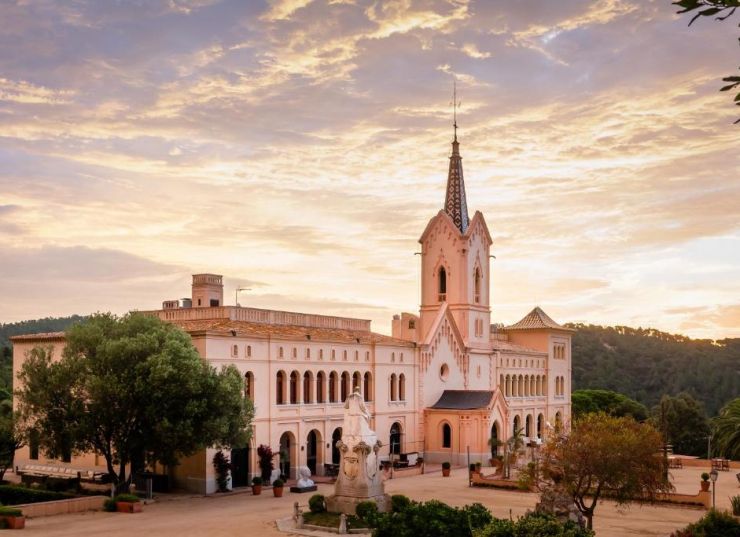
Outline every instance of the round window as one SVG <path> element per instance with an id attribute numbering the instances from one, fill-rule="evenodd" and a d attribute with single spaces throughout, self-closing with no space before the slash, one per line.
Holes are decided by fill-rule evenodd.
<path id="1" fill-rule="evenodd" d="M 447 364 L 443 364 L 440 369 L 440 378 L 444 381 L 446 381 L 449 376 L 449 368 Z"/>

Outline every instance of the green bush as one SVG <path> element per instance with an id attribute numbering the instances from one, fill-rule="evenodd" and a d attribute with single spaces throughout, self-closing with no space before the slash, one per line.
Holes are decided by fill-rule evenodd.
<path id="1" fill-rule="evenodd" d="M 451 467 L 451 463 L 446 461 L 442 463 L 442 468 L 445 469 L 450 469 Z"/>
<path id="2" fill-rule="evenodd" d="M 378 514 L 374 522 L 375 529 L 372 537 L 472 537 L 473 530 L 479 529 L 484 525 L 492 520 L 490 513 L 480 503 L 458 509 L 438 501 L 433 500 L 425 503 L 410 502 L 403 510 L 395 512 Z"/>
<path id="3" fill-rule="evenodd" d="M 407 496 L 399 494 L 391 495 L 391 506 L 392 512 L 401 512 L 405 510 L 412 502 Z"/>
<path id="4" fill-rule="evenodd" d="M 114 512 L 117 510 L 116 503 L 115 499 L 111 498 L 107 498 L 104 502 L 103 506 L 103 510 L 107 512 Z"/>
<path id="5" fill-rule="evenodd" d="M 719 512 L 715 510 L 710 510 L 705 516 L 695 523 L 691 524 L 685 528 L 672 533 L 670 537 L 740 537 L 740 522 L 727 513 Z"/>
<path id="6" fill-rule="evenodd" d="M 252 485 L 258 486 L 263 484 L 263 480 L 262 477 L 258 476 L 254 476 L 252 480 Z"/>
<path id="7" fill-rule="evenodd" d="M 311 496 L 308 502 L 310 511 L 313 513 L 320 513 L 326 511 L 325 495 L 320 494 L 315 494 Z"/>
<path id="8" fill-rule="evenodd" d="M 462 508 L 462 512 L 467 520 L 469 527 L 474 528 L 481 528 L 492 522 L 493 518 L 490 512 L 486 507 L 479 503 L 472 503 L 474 504 L 467 505 Z"/>
<path id="9" fill-rule="evenodd" d="M 136 503 L 140 501 L 139 497 L 133 494 L 123 493 L 118 495 L 113 499 L 117 502 L 121 502 Z"/>
<path id="10" fill-rule="evenodd" d="M 277 479 L 273 482 L 272 486 L 275 488 L 280 488 L 284 486 L 284 482 L 280 479 Z"/>
<path id="11" fill-rule="evenodd" d="M 704 473 L 701 474 L 701 479 L 706 482 L 707 481 L 708 481 L 710 477 L 709 473 L 704 472 Z"/>
<path id="12" fill-rule="evenodd" d="M 571 521 L 562 523 L 550 515 L 530 514 L 513 521 L 506 519 L 494 519 L 484 527 L 473 532 L 474 537 L 588 537 L 596 535 L 590 530 L 581 528 L 575 523 Z"/>
<path id="13" fill-rule="evenodd" d="M 373 501 L 364 501 L 357 504 L 356 509 L 356 514 L 359 519 L 367 523 L 372 525 L 372 523 L 378 514 L 378 509 L 377 504 Z"/>
<path id="14" fill-rule="evenodd" d="M 11 507 L 4 506 L 0 506 L 0 516 L 22 516 L 22 512 L 20 509 Z"/>
<path id="15" fill-rule="evenodd" d="M 0 485 L 0 503 L 7 505 L 13 505 L 51 501 L 66 499 L 74 497 L 72 494 L 33 489 L 20 486 L 8 485 Z"/>

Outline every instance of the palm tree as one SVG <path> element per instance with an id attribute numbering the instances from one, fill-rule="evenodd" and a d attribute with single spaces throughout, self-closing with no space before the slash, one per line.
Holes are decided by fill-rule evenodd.
<path id="1" fill-rule="evenodd" d="M 713 437 L 712 442 L 716 453 L 726 458 L 735 460 L 740 459 L 740 398 L 736 398 L 723 407 L 717 417 L 712 420 Z"/>
<path id="2" fill-rule="evenodd" d="M 511 456 L 521 449 L 524 445 L 523 438 L 523 428 L 514 429 L 513 435 L 506 441 L 502 441 L 491 437 L 489 440 L 489 445 L 494 445 L 497 447 L 503 447 L 503 478 L 510 478 L 510 466 Z"/>

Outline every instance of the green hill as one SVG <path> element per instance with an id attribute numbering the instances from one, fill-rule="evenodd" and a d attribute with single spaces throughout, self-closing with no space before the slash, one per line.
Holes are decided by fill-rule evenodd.
<path id="1" fill-rule="evenodd" d="M 676 395 L 681 392 L 687 392 L 703 403 L 709 416 L 716 415 L 723 405 L 740 394 L 740 338 L 716 341 L 696 340 L 651 329 L 620 327 L 607 327 L 578 324 L 569 326 L 577 330 L 573 338 L 573 389 L 600 388 L 616 391 L 634 399 L 650 408 L 658 403 L 663 394 Z"/>

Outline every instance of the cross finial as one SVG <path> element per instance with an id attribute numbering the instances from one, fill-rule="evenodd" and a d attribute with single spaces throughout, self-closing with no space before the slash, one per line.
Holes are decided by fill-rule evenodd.
<path id="1" fill-rule="evenodd" d="M 457 108 L 459 104 L 457 101 L 456 92 L 456 79 L 453 79 L 453 119 L 454 137 L 454 141 L 457 142 L 457 128 L 458 128 L 456 120 L 456 114 Z"/>

